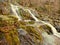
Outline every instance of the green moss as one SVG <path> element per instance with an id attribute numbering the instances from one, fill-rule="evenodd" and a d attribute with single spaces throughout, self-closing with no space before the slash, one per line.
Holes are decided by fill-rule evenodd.
<path id="1" fill-rule="evenodd" d="M 0 39 L 1 41 L 4 37 L 4 33 L 2 32 L 0 32 Z"/>

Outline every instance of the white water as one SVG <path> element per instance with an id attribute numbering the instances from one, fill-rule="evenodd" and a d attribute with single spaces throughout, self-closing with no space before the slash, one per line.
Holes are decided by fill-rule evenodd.
<path id="1" fill-rule="evenodd" d="M 24 11 L 28 11 L 31 15 L 33 19 L 35 19 L 36 22 L 42 22 L 44 24 L 48 25 L 51 29 L 53 33 L 53 35 L 54 35 L 60 38 L 60 35 L 57 31 L 50 23 L 46 22 L 43 21 L 38 19 L 38 18 L 35 17 L 34 13 L 32 13 L 30 9 L 25 9 L 21 6 L 16 6 L 12 4 L 10 4 L 11 6 L 11 8 L 13 12 L 16 16 L 18 19 L 18 20 L 22 20 L 22 17 L 18 15 L 17 10 L 18 12 L 18 7 L 23 9 Z"/>
<path id="2" fill-rule="evenodd" d="M 31 14 L 31 15 L 34 20 L 35 18 L 35 21 L 39 21 L 34 15 L 34 13 L 33 15 L 29 9 L 26 10 Z"/>
<path id="3" fill-rule="evenodd" d="M 29 10 L 31 9 L 27 9 L 30 14 L 31 14 L 32 18 L 34 18 L 36 20 L 34 21 L 41 22 L 44 24 L 48 25 L 51 29 L 53 33 L 53 35 L 54 35 L 60 38 L 60 33 L 57 32 L 57 31 L 50 23 L 42 21 L 43 20 L 40 20 L 34 16 L 34 14 Z"/>
<path id="4" fill-rule="evenodd" d="M 10 4 L 12 10 L 14 14 L 18 19 L 18 20 L 22 20 L 21 19 L 20 15 L 19 17 L 17 12 L 18 11 L 18 7 L 14 5 Z"/>
<path id="5" fill-rule="evenodd" d="M 43 45 L 57 45 L 53 42 L 55 42 L 55 40 L 53 36 L 51 35 L 49 35 L 45 32 L 43 32 L 42 35 L 44 37 L 44 41 Z"/>

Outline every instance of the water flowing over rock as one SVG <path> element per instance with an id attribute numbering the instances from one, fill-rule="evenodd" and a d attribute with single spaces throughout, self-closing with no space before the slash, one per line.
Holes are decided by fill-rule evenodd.
<path id="1" fill-rule="evenodd" d="M 1 14 L 0 17 L 0 44 L 3 45 L 60 45 L 59 43 L 60 41 L 59 42 L 60 38 L 60 33 L 57 32 L 56 28 L 49 23 L 41 20 L 38 18 L 39 14 L 33 9 L 26 7 L 20 6 L 22 5 L 17 5 L 10 3 L 9 2 L 10 7 L 9 5 L 10 9 L 11 12 L 12 10 L 12 14 L 10 11 L 11 14 Z M 57 43 L 56 41 L 57 39 Z M 55 44 L 55 42 L 56 42 L 56 43 Z"/>

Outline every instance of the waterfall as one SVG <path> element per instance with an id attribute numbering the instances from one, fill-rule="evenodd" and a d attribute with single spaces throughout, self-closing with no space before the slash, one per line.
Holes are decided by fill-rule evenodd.
<path id="1" fill-rule="evenodd" d="M 12 10 L 14 14 L 18 19 L 19 20 L 21 20 L 21 17 L 18 13 L 18 7 L 12 4 L 10 4 Z"/>
<path id="2" fill-rule="evenodd" d="M 11 4 L 10 3 L 11 7 L 11 8 L 13 12 L 16 16 L 18 19 L 18 20 L 22 20 L 22 18 L 18 13 L 18 7 L 25 11 L 28 11 L 32 17 L 34 19 L 35 19 L 36 22 L 42 22 L 44 24 L 48 25 L 51 29 L 53 33 L 53 35 L 54 35 L 60 38 L 60 33 L 57 32 L 57 31 L 50 23 L 46 22 L 43 21 L 38 19 L 38 17 L 37 19 L 32 11 L 31 13 L 31 10 L 29 8 L 25 9 L 25 8 L 19 5 L 20 6 L 18 6 Z M 26 21 L 26 20 L 25 19 L 25 21 Z"/>
<path id="3" fill-rule="evenodd" d="M 27 10 L 31 15 L 33 19 L 34 17 L 35 21 L 39 22 L 43 22 L 41 23 L 48 25 L 51 29 L 53 33 L 53 35 L 54 35 L 60 38 L 60 33 L 57 32 L 57 31 L 50 23 L 42 21 L 43 20 L 40 20 L 34 16 L 34 14 L 29 10 L 31 9 L 27 9 Z"/>
<path id="4" fill-rule="evenodd" d="M 30 16 L 34 17 L 32 18 L 36 20 L 34 21 L 39 21 L 34 15 L 34 13 L 33 15 L 29 9 L 26 10 L 32 15 Z"/>

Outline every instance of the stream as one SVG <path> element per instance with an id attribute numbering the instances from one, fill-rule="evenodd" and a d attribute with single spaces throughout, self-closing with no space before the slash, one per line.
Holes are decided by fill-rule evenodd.
<path id="1" fill-rule="evenodd" d="M 42 35 L 44 38 L 44 44 L 42 45 L 55 45 L 54 42 L 55 41 L 54 38 L 55 35 L 56 37 L 60 38 L 60 33 L 58 33 L 55 27 L 54 27 L 49 23 L 41 20 L 36 17 L 35 16 L 35 11 L 34 13 L 31 11 L 34 11 L 28 8 L 25 9 L 25 8 L 21 6 L 22 7 L 18 6 L 15 5 L 11 4 L 10 3 L 11 6 L 11 8 L 14 14 L 18 19 L 18 20 L 22 20 L 22 16 L 19 15 L 18 8 L 22 8 L 22 10 L 27 11 L 29 12 L 31 17 L 37 22 L 40 22 L 44 24 L 49 26 L 51 29 L 53 33 L 54 36 L 52 36 L 53 35 L 49 35 L 45 32 L 42 33 Z M 28 21 L 30 21 L 29 19 Z M 38 14 L 37 13 L 37 15 L 38 15 Z M 48 40 L 48 41 L 47 42 L 47 40 Z"/>

